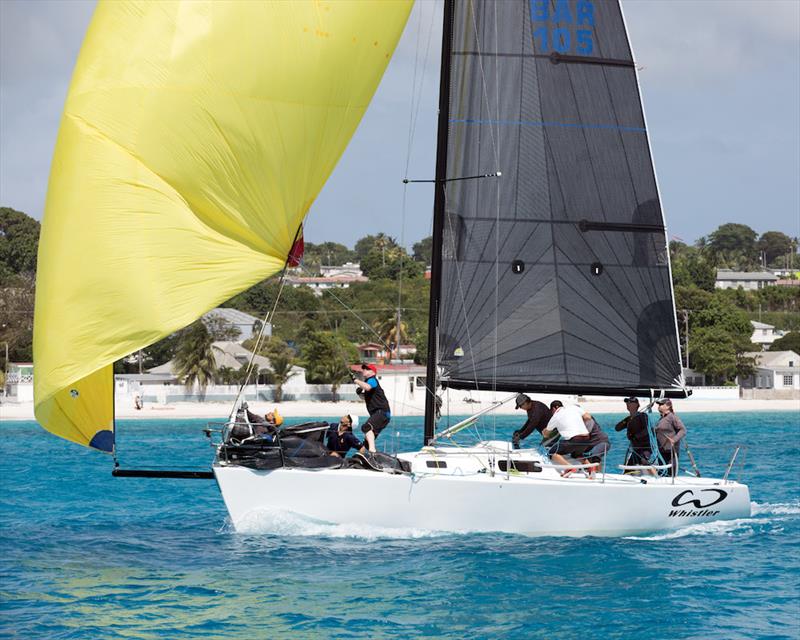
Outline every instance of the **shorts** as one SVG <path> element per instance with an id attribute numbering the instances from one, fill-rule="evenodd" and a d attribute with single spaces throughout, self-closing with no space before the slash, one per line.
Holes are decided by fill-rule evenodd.
<path id="1" fill-rule="evenodd" d="M 549 447 L 548 454 L 551 455 L 558 453 L 564 455 L 571 455 L 575 457 L 581 457 L 587 449 L 591 448 L 592 445 L 588 438 L 580 440 L 565 440 L 561 439 Z"/>
<path id="2" fill-rule="evenodd" d="M 651 464 L 652 452 L 649 447 L 631 447 L 626 465 L 647 465 Z"/>
<path id="3" fill-rule="evenodd" d="M 583 455 L 591 462 L 601 462 L 603 458 L 611 447 L 610 442 L 600 442 L 594 445 Z"/>
<path id="4" fill-rule="evenodd" d="M 361 427 L 362 432 L 366 434 L 371 430 L 374 434 L 376 439 L 380 433 L 388 424 L 389 420 L 383 412 L 384 411 L 377 411 L 370 415 L 366 422 Z"/>

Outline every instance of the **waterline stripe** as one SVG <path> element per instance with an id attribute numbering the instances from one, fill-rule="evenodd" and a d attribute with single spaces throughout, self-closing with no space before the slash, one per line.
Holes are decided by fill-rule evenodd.
<path id="1" fill-rule="evenodd" d="M 452 119 L 448 121 L 452 124 L 485 124 L 508 125 L 536 126 L 541 127 L 560 127 L 590 129 L 604 129 L 631 132 L 646 133 L 646 129 L 638 127 L 629 127 L 616 125 L 598 124 L 583 124 L 571 123 L 543 122 L 520 120 L 494 120 L 488 119 L 484 120 L 472 119 Z"/>

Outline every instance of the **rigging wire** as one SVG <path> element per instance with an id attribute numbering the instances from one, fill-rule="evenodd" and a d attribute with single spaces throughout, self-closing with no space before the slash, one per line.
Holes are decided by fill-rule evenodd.
<path id="1" fill-rule="evenodd" d="M 245 388 L 249 382 L 254 366 L 256 357 L 261 347 L 267 325 L 271 326 L 272 321 L 285 284 L 288 270 L 289 261 L 292 256 L 291 251 L 287 256 L 280 277 L 278 291 L 272 308 L 265 317 L 262 323 L 248 363 L 244 378 L 241 382 L 228 417 L 229 422 L 233 420 L 236 414 L 240 400 Z M 296 231 L 292 244 L 293 249 L 303 228 L 302 220 Z"/>

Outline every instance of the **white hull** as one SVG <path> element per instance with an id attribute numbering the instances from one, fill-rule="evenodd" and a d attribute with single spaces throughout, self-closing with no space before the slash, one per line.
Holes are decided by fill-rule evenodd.
<path id="1" fill-rule="evenodd" d="M 750 517 L 750 497 L 747 485 L 715 479 L 684 476 L 676 478 L 646 478 L 609 474 L 591 479 L 581 476 L 562 479 L 554 469 L 545 468 L 541 473 L 486 472 L 487 450 L 474 449 L 473 459 L 466 459 L 464 450 L 437 450 L 435 457 L 426 452 L 400 455 L 414 464 L 414 474 L 395 475 L 357 469 L 314 470 L 290 468 L 260 471 L 238 466 L 215 465 L 214 471 L 235 529 L 265 511 L 289 511 L 323 522 L 392 528 L 468 532 L 497 531 L 539 536 L 620 536 L 678 528 L 690 524 Z M 445 472 L 425 468 L 425 461 L 449 459 L 451 467 Z M 531 460 L 531 452 L 513 452 L 501 456 Z M 497 456 L 489 467 L 496 469 Z M 474 464 L 485 470 L 474 472 Z"/>

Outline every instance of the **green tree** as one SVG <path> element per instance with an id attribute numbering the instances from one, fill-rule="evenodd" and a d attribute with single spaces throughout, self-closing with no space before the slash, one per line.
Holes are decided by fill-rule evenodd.
<path id="1" fill-rule="evenodd" d="M 32 345 L 35 292 L 35 279 L 33 273 L 28 272 L 12 276 L 0 286 L 0 343 L 7 343 L 9 360 L 13 362 L 29 362 L 33 360 Z M 5 344 L 0 349 L 0 361 L 2 365 L 1 369 L 5 368 Z"/>
<path id="2" fill-rule="evenodd" d="M 716 264 L 741 269 L 749 268 L 758 264 L 758 252 L 756 244 L 757 233 L 747 225 L 735 223 L 725 223 L 709 235 L 707 247 L 714 259 Z"/>
<path id="3" fill-rule="evenodd" d="M 717 382 L 727 382 L 737 375 L 743 376 L 751 374 L 754 362 L 743 354 L 754 349 L 750 340 L 752 333 L 752 326 L 745 311 L 736 307 L 727 300 L 722 291 L 706 295 L 703 302 L 695 299 L 696 306 L 689 315 L 690 322 L 689 343 L 690 362 L 695 369 L 703 372 Z"/>
<path id="4" fill-rule="evenodd" d="M 274 401 L 280 403 L 283 398 L 283 388 L 287 381 L 295 374 L 292 370 L 295 363 L 295 353 L 286 343 L 278 338 L 271 338 L 266 344 L 262 352 L 270 361 L 269 373 L 271 374 L 271 381 L 274 386 Z"/>
<path id="5" fill-rule="evenodd" d="M 407 343 L 409 339 L 408 324 L 401 319 L 399 327 L 397 321 L 397 312 L 387 314 L 383 319 L 373 324 L 373 327 L 379 336 L 383 344 L 395 351 L 396 357 L 399 357 L 399 345 Z"/>
<path id="6" fill-rule="evenodd" d="M 301 353 L 306 372 L 307 382 L 314 384 L 328 384 L 337 386 L 348 377 L 348 364 L 357 360 L 357 352 L 354 346 L 347 340 L 341 336 L 328 331 L 314 330 L 307 335 L 302 345 Z"/>
<path id="7" fill-rule="evenodd" d="M 673 247 L 675 243 L 671 243 L 673 284 L 677 286 L 694 287 L 710 292 L 714 292 L 716 276 L 716 269 L 706 258 L 700 250 L 684 245 L 681 250 L 673 251 Z"/>
<path id="8" fill-rule="evenodd" d="M 319 244 L 309 243 L 305 243 L 303 263 L 307 270 L 318 272 L 321 265 L 341 265 L 356 260 L 356 252 L 342 244 L 334 242 L 324 242 Z"/>
<path id="9" fill-rule="evenodd" d="M 432 256 L 432 236 L 427 236 L 412 246 L 413 253 L 413 258 L 427 266 L 431 264 Z"/>
<path id="10" fill-rule="evenodd" d="M 423 274 L 424 268 L 422 264 L 412 259 L 402 247 L 392 247 L 387 249 L 372 249 L 361 261 L 360 266 L 365 276 L 372 280 L 388 279 L 395 280 L 402 276 L 403 280 L 408 279 L 420 278 Z"/>
<path id="11" fill-rule="evenodd" d="M 765 260 L 768 265 L 773 263 L 777 259 L 793 251 L 794 247 L 794 242 L 789 236 L 781 232 L 775 231 L 766 231 L 759 239 L 757 245 L 759 250 L 764 253 Z"/>
<path id="12" fill-rule="evenodd" d="M 735 376 L 737 369 L 737 352 L 734 338 L 726 331 L 720 327 L 709 326 L 696 329 L 690 333 L 690 352 L 694 368 L 701 371 L 711 378 L 714 383 L 726 382 Z"/>
<path id="13" fill-rule="evenodd" d="M 354 250 L 360 264 L 371 251 L 376 250 L 380 252 L 398 247 L 397 243 L 395 239 L 383 233 L 379 233 L 376 235 L 368 235 L 358 240 L 355 245 Z"/>
<path id="14" fill-rule="evenodd" d="M 787 334 L 775 340 L 769 347 L 769 351 L 793 351 L 799 355 L 800 355 L 800 332 L 794 331 Z"/>
<path id="15" fill-rule="evenodd" d="M 198 320 L 179 332 L 178 341 L 174 362 L 176 376 L 189 390 L 196 384 L 199 388 L 201 397 L 204 397 L 206 387 L 215 380 L 217 369 L 212 347 L 213 337 L 202 320 Z"/>
<path id="16" fill-rule="evenodd" d="M 0 284 L 11 275 L 26 273 L 30 274 L 35 273 L 36 267 L 40 229 L 40 223 L 24 213 L 8 207 L 0 207 Z"/>

